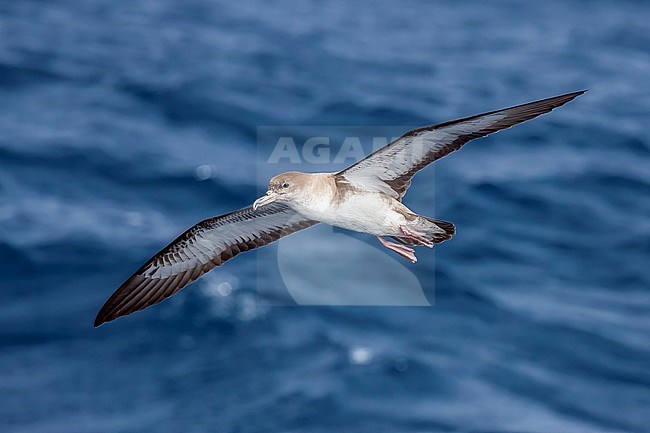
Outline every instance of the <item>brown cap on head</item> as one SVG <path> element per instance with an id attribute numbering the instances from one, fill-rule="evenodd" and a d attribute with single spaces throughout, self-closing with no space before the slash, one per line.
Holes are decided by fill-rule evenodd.
<path id="1" fill-rule="evenodd" d="M 291 171 L 289 172 L 282 173 L 272 178 L 269 182 L 267 193 L 253 203 L 253 210 L 276 201 L 285 201 L 290 198 L 296 193 L 302 190 L 307 183 L 309 178 L 309 174 Z"/>
<path id="2" fill-rule="evenodd" d="M 282 173 L 272 178 L 269 182 L 268 190 L 271 191 L 280 192 L 283 190 L 291 190 L 304 184 L 306 180 L 307 174 L 293 171 Z"/>

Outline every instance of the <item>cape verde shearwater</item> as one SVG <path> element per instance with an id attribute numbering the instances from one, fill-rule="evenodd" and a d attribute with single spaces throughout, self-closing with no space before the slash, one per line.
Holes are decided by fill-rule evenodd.
<path id="1" fill-rule="evenodd" d="M 469 141 L 534 118 L 568 102 L 586 91 L 579 91 L 513 107 L 414 129 L 342 171 L 335 173 L 311 173 L 289 172 L 279 174 L 270 180 L 267 193 L 249 207 L 201 222 L 189 229 L 147 262 L 114 292 L 97 314 L 95 326 L 156 304 L 171 296 L 207 272 L 242 252 L 264 246 L 283 237 L 312 226 L 320 222 L 376 236 L 382 245 L 412 262 L 416 262 L 413 246 L 432 247 L 451 238 L 456 232 L 452 223 L 416 214 L 403 204 L 402 200 L 416 172 L 433 162 L 458 149 Z"/>

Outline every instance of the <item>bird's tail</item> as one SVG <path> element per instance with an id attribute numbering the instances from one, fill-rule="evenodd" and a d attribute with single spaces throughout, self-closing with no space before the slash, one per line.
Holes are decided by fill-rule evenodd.
<path id="1" fill-rule="evenodd" d="M 451 239 L 456 232 L 455 226 L 452 223 L 424 216 L 420 216 L 411 223 L 408 226 L 409 231 L 413 232 L 419 236 L 428 240 L 434 243 L 440 243 Z M 394 236 L 393 239 L 403 244 L 413 246 L 426 245 L 426 244 L 411 238 Z"/>

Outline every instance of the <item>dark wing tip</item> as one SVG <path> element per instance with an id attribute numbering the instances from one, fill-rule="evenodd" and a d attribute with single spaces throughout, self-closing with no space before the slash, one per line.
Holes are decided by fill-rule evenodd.
<path id="1" fill-rule="evenodd" d="M 560 95 L 521 105 L 518 107 L 535 106 L 542 106 L 547 105 L 550 109 L 549 111 L 553 109 L 561 106 L 571 101 L 577 97 L 587 92 L 588 89 L 578 91 Z"/>
<path id="2" fill-rule="evenodd" d="M 503 122 L 498 122 L 499 126 L 496 130 L 508 128 L 522 122 L 526 121 L 553 110 L 564 105 L 588 91 L 586 89 L 540 100 L 520 105 L 506 109 L 494 111 L 494 113 L 502 112 L 506 113 L 510 113 Z"/>
<path id="3" fill-rule="evenodd" d="M 134 292 L 134 289 L 138 288 L 139 284 L 133 284 L 134 280 L 138 277 L 137 273 L 132 276 L 119 287 L 104 304 L 96 316 L 94 323 L 94 327 L 98 327 L 104 323 L 112 321 L 122 316 L 130 314 L 138 310 L 136 305 L 124 310 L 125 301 L 129 298 L 129 294 Z"/>
<path id="4" fill-rule="evenodd" d="M 522 122 L 536 117 L 542 114 L 550 112 L 554 109 L 562 106 L 588 91 L 587 89 L 579 91 L 573 92 L 552 97 L 519 105 L 508 109 L 498 110 L 492 113 L 505 112 L 510 112 L 513 114 L 512 119 L 512 124 L 506 121 L 504 127 L 509 127 Z"/>
<path id="5" fill-rule="evenodd" d="M 177 274 L 164 278 L 151 278 L 145 277 L 138 272 L 132 276 L 121 286 L 117 289 L 101 308 L 94 322 L 94 328 L 104 323 L 112 321 L 120 317 L 129 315 L 136 312 L 157 304 L 170 297 L 194 281 L 206 272 L 221 264 L 222 260 L 219 255 L 207 264 L 195 266 Z"/>
<path id="6" fill-rule="evenodd" d="M 111 312 L 113 305 L 113 300 L 116 293 L 114 293 L 104 304 L 98 313 L 95 319 L 94 324 L 94 328 L 98 327 L 104 323 L 109 322 L 113 320 L 118 317 L 112 317 Z"/>
<path id="7" fill-rule="evenodd" d="M 167 278 L 154 279 L 143 276 L 144 271 L 151 266 L 156 264 L 159 258 L 172 248 L 182 242 L 197 229 L 213 219 L 202 221 L 184 232 L 147 262 L 118 288 L 104 304 L 95 318 L 94 327 L 98 327 L 102 324 L 130 314 L 161 302 L 174 294 L 214 267 L 222 263 L 219 256 L 215 257 L 206 265 L 191 267 L 185 271 Z M 222 218 L 231 214 L 227 214 L 216 218 Z"/>
<path id="8" fill-rule="evenodd" d="M 95 328 L 98 327 L 104 323 L 105 323 L 109 321 L 113 319 L 109 319 L 105 313 L 104 309 L 102 308 L 96 317 L 93 325 Z"/>
<path id="9" fill-rule="evenodd" d="M 588 89 L 584 89 L 584 90 L 577 91 L 557 96 L 546 99 L 548 101 L 556 101 L 561 105 L 566 104 L 564 103 L 568 102 L 585 93 L 589 90 Z"/>
<path id="10" fill-rule="evenodd" d="M 589 89 L 578 90 L 580 91 L 571 92 L 560 96 L 569 96 L 576 97 L 585 93 L 589 91 Z"/>

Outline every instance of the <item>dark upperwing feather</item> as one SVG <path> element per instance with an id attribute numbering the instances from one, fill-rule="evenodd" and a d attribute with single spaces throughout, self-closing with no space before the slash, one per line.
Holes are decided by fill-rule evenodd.
<path id="1" fill-rule="evenodd" d="M 460 148 L 469 141 L 512 126 L 536 117 L 562 105 L 587 91 L 584 90 L 495 111 L 458 119 L 430 126 L 418 128 L 410 131 L 337 174 L 348 181 L 368 189 L 384 192 L 398 199 L 403 197 L 415 173 L 429 164 Z"/>
<path id="2" fill-rule="evenodd" d="M 96 326 L 154 305 L 171 296 L 204 274 L 242 252 L 264 246 L 283 237 L 316 224 L 316 221 L 305 219 L 283 204 L 273 203 L 254 211 L 250 207 L 217 217 L 205 220 L 190 228 L 148 261 L 116 290 L 99 311 L 94 324 Z"/>

